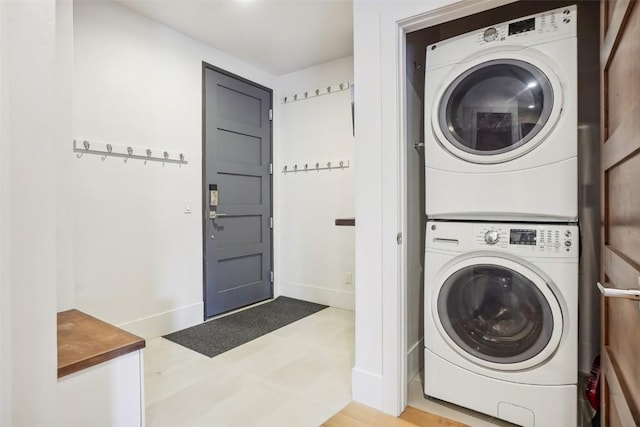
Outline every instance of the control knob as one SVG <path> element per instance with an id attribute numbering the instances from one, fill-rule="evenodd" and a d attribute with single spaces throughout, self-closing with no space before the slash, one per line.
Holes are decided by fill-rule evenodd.
<path id="1" fill-rule="evenodd" d="M 490 42 L 496 40 L 497 36 L 497 32 L 496 28 L 492 27 L 491 27 L 487 29 L 486 29 L 483 34 L 483 40 L 487 42 Z"/>
<path id="2" fill-rule="evenodd" d="M 492 245 L 498 243 L 499 237 L 499 233 L 495 230 L 491 230 L 486 232 L 484 238 L 486 243 Z"/>

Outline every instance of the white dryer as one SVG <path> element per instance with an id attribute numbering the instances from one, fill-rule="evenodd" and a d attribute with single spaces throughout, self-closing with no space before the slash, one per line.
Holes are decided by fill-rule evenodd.
<path id="1" fill-rule="evenodd" d="M 577 426 L 578 229 L 576 225 L 552 224 L 429 221 L 427 225 L 425 267 L 425 394 L 526 427 Z"/>
<path id="2" fill-rule="evenodd" d="M 525 221 L 571 222 L 577 220 L 577 72 L 576 6 L 570 6 L 485 28 L 428 46 L 426 53 L 425 88 L 425 120 L 426 214 L 433 219 L 471 219 Z"/>

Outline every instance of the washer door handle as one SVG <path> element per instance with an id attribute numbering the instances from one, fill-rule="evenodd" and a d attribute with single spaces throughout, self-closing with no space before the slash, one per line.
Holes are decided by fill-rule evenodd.
<path id="1" fill-rule="evenodd" d="M 640 289 L 617 289 L 603 286 L 600 282 L 597 282 L 597 286 L 600 291 L 604 297 L 619 298 L 632 299 L 630 300 L 640 301 Z M 606 282 L 605 285 L 609 285 Z"/>

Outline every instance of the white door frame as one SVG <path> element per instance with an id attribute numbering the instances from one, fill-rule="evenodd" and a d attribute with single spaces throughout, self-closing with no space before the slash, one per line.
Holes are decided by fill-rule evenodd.
<path id="1" fill-rule="evenodd" d="M 405 408 L 407 403 L 407 274 L 406 267 L 408 258 L 406 245 L 396 243 L 395 235 L 399 232 L 407 236 L 407 162 L 406 95 L 406 33 L 429 27 L 511 3 L 517 0 L 442 0 L 437 2 L 391 1 L 378 3 L 380 14 L 380 81 L 380 95 L 382 154 L 383 163 L 382 172 L 382 284 L 382 320 L 382 374 L 382 411 L 398 416 Z"/>

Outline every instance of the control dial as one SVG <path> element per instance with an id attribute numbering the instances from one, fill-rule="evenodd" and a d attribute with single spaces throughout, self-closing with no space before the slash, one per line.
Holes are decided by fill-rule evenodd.
<path id="1" fill-rule="evenodd" d="M 486 232 L 484 238 L 486 243 L 492 245 L 498 243 L 499 239 L 499 235 L 497 231 L 495 230 L 491 230 Z"/>
<path id="2" fill-rule="evenodd" d="M 497 36 L 497 32 L 496 28 L 492 27 L 491 27 L 487 29 L 486 29 L 483 34 L 483 40 L 487 42 L 490 42 L 496 40 Z"/>

